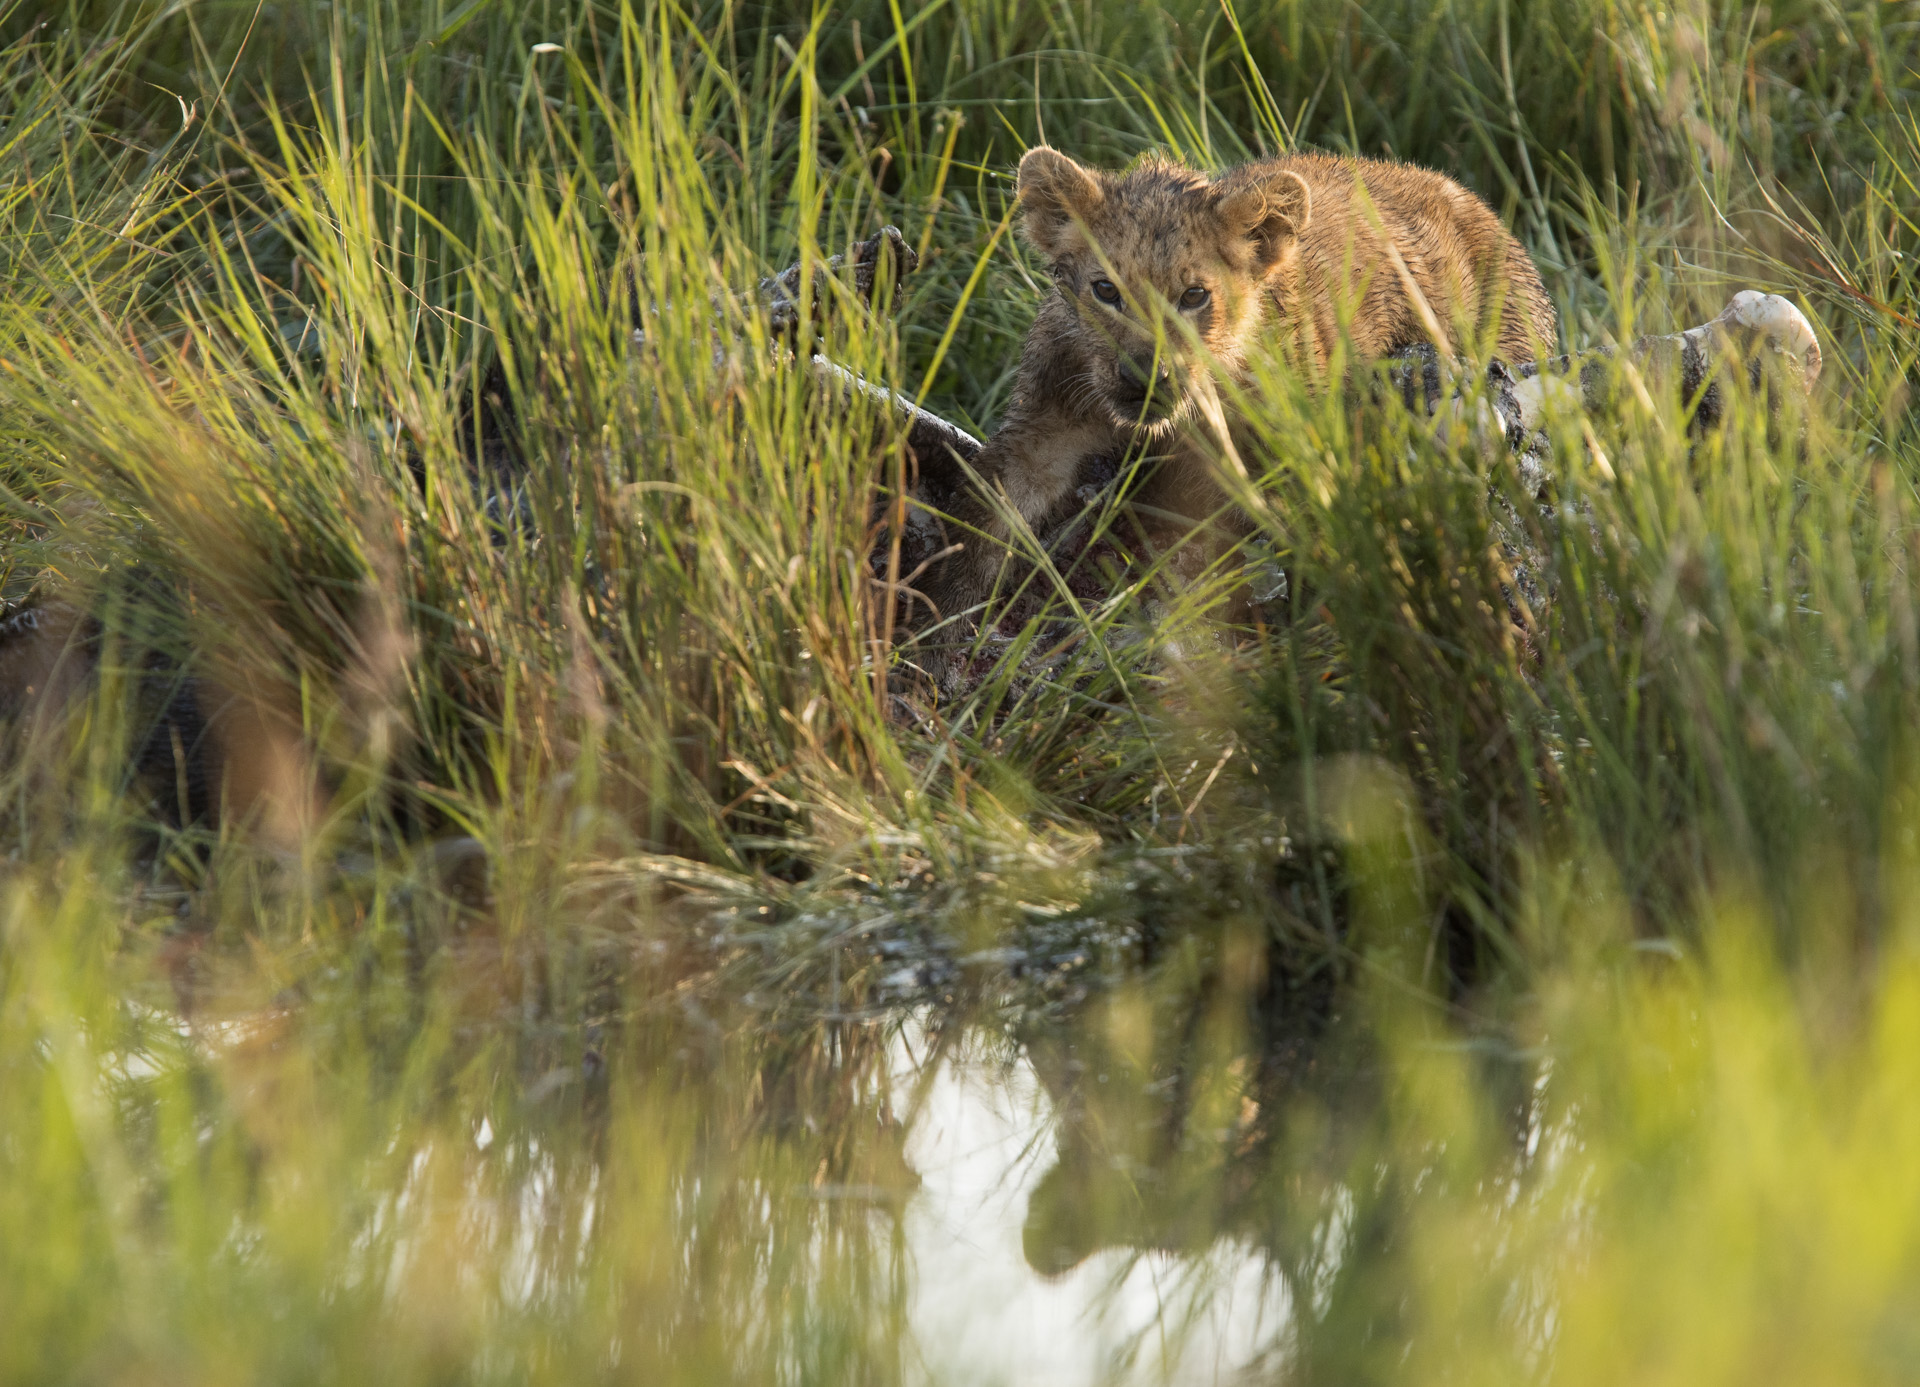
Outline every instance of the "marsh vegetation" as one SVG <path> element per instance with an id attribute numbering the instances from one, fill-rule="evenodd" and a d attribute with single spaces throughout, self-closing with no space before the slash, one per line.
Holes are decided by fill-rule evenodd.
<path id="1" fill-rule="evenodd" d="M 68 1 L 0 11 L 0 793 L 0 1378 L 10 1382 L 296 1382 L 1899 1381 L 1920 1371 L 1920 441 L 1908 409 L 1919 336 L 1920 7 L 1902 0 L 1102 3 L 385 0 Z M 1420 160 L 1485 195 L 1536 257 L 1573 350 L 1694 326 L 1749 286 L 1791 297 L 1817 325 L 1827 365 L 1805 405 L 1736 393 L 1715 429 L 1624 371 L 1611 410 L 1553 416 L 1551 486 L 1391 402 L 1272 377 L 1247 405 L 1259 531 L 1232 560 L 1171 585 L 1140 572 L 1101 595 L 1048 570 L 977 688 L 939 697 L 897 637 L 900 423 L 790 365 L 814 350 L 982 434 L 1001 411 L 1045 274 L 1010 234 L 1011 167 L 1040 138 L 1109 167 L 1155 149 L 1215 167 L 1297 144 Z M 890 223 L 919 257 L 884 315 L 810 286 L 781 342 L 751 288 L 784 265 L 809 266 Z M 1287 600 L 1233 633 L 1216 619 L 1249 572 L 1285 571 Z"/>

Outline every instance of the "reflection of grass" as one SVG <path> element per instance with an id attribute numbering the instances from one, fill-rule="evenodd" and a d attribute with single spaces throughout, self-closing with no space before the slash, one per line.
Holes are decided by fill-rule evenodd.
<path id="1" fill-rule="evenodd" d="M 917 1089 L 887 1059 L 888 1002 L 932 1003 L 934 1055 L 982 1014 L 1023 1041 L 1063 1123 L 1027 1232 L 1036 1264 L 1054 1271 L 1104 1246 L 1198 1248 L 1225 1231 L 1269 1252 L 1305 1307 L 1278 1359 L 1324 1378 L 1904 1379 L 1918 1358 L 1911 1089 L 1916 627 L 1911 249 L 1920 142 L 1906 110 L 1920 27 L 1909 5 L 1633 8 L 1597 2 L 1123 7 L 856 4 L 812 22 L 776 9 L 285 4 L 72 8 L 64 26 L 20 7 L 0 17 L 0 277 L 6 867 L 0 918 L 0 1373 L 10 1380 L 882 1380 L 911 1374 L 906 1278 L 939 1276 L 895 1236 Z M 1042 128 L 1051 141 L 1111 161 L 1159 144 L 1222 163 L 1288 138 L 1421 159 L 1473 181 L 1530 241 L 1578 347 L 1701 321 L 1747 283 L 1797 295 L 1822 327 L 1829 368 L 1806 417 L 1743 399 L 1717 433 L 1690 434 L 1681 402 L 1620 380 L 1611 416 L 1553 422 L 1559 476 L 1545 513 L 1509 473 L 1385 410 L 1271 381 L 1244 407 L 1292 606 L 1229 654 L 1203 624 L 1221 584 L 1084 609 L 1063 666 L 900 719 L 912 682 L 865 564 L 896 458 L 886 419 L 813 395 L 733 291 L 895 221 L 924 254 L 895 320 L 823 314 L 820 349 L 981 428 L 998 413 L 1043 270 L 999 239 L 1011 160 Z M 508 384 L 513 448 L 486 435 L 488 381 Z M 199 737 L 224 750 L 224 782 L 196 781 Z"/>

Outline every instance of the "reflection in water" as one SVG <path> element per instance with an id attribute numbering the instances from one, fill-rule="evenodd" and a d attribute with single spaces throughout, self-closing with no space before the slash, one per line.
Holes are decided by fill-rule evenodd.
<path id="1" fill-rule="evenodd" d="M 914 1281 L 908 1315 L 925 1382 L 1069 1384 L 1122 1381 L 1213 1382 L 1255 1365 L 1284 1331 L 1290 1302 L 1285 1283 L 1269 1274 L 1265 1254 L 1235 1238 L 1198 1238 L 1188 1254 L 1138 1249 L 1118 1240 L 1097 1248 L 1092 1227 L 1070 1264 L 1062 1264 L 1045 1240 L 1070 1200 L 1071 1169 L 1054 1145 L 1059 1114 L 1024 1056 L 1014 1063 L 956 1061 L 935 1077 L 913 1131 L 907 1154 L 924 1182 L 905 1215 Z"/>
<path id="2" fill-rule="evenodd" d="M 1208 1382 L 1252 1372 L 1346 1381 L 1325 1345 L 1397 1345 L 1394 1282 L 1355 1274 L 1396 1216 L 1372 1124 L 1368 1048 L 1343 1030 L 1331 986 L 1275 954 L 1277 932 L 1218 917 L 1195 927 L 1132 935 L 1114 966 L 1076 968 L 1063 989 L 1015 973 L 900 1018 L 877 1007 L 769 1021 L 721 988 L 658 986 L 616 1021 L 512 1026 L 523 978 L 504 949 L 446 948 L 423 1005 L 402 968 L 321 977 L 300 1001 L 217 1011 L 211 988 L 182 1022 L 165 1006 L 141 1012 L 111 1075 L 126 1103 L 134 1207 L 198 1208 L 246 1254 L 167 1278 L 166 1294 L 253 1297 L 274 1314 L 323 1304 L 345 1342 L 380 1346 L 379 1381 L 429 1376 L 563 1382 L 1017 1383 Z M 277 1339 L 247 1341 L 252 1380 L 284 1380 Z M 155 1159 L 152 1130 L 196 1134 L 190 1160 Z M 1021 958 L 1091 955 L 1085 936 L 1060 925 L 1060 947 Z M 142 1223 L 127 1236 L 161 1240 L 166 1228 Z"/>

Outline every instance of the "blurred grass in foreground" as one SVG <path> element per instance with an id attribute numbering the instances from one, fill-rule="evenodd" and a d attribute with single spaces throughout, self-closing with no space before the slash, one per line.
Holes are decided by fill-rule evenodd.
<path id="1" fill-rule="evenodd" d="M 743 7 L 219 4 L 0 15 L 0 275 L 0 598 L 7 602 L 0 951 L 0 1375 L 11 1381 L 973 1381 L 974 1363 L 925 1359 L 912 1307 L 942 1267 L 908 1236 L 914 1130 L 941 1065 L 1025 1062 L 1046 1096 L 1058 1159 L 1035 1187 L 1023 1247 L 1034 1274 L 1228 1242 L 1264 1257 L 1291 1299 L 1257 1370 L 1280 1380 L 1905 1380 L 1920 1358 L 1919 1137 L 1904 1119 L 1916 1050 L 1916 441 L 1907 413 L 1920 313 L 1908 266 L 1920 197 L 1915 6 L 1390 5 L 849 7 L 816 15 Z M 1291 611 L 1229 652 L 1204 623 L 1232 573 L 1153 605 L 1139 591 L 1082 614 L 1063 664 L 944 706 L 916 696 L 864 556 L 887 532 L 897 426 L 782 367 L 742 289 L 895 221 L 924 254 L 894 318 L 831 312 L 799 342 L 984 428 L 1045 276 L 1003 233 L 1011 162 L 1040 135 L 1095 159 L 1169 146 L 1218 163 L 1294 141 L 1419 158 L 1467 178 L 1529 238 L 1580 349 L 1702 321 L 1751 283 L 1797 296 L 1820 324 L 1829 367 L 1805 418 L 1748 399 L 1710 436 L 1623 373 L 1613 414 L 1553 421 L 1558 474 L 1545 511 L 1513 471 L 1392 411 L 1271 381 L 1246 405 L 1267 515 L 1259 541 L 1291 574 Z"/>

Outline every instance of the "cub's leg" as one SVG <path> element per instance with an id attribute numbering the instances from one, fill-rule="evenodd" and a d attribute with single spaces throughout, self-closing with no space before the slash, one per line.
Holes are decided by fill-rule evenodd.
<path id="1" fill-rule="evenodd" d="M 1253 530 L 1245 514 L 1231 502 L 1215 475 L 1216 462 L 1193 440 L 1181 440 L 1172 455 L 1159 460 L 1127 507 L 1131 530 L 1150 558 L 1171 553 L 1165 577 L 1176 585 L 1196 582 L 1216 560 Z M 1230 623 L 1245 620 L 1251 609 L 1249 596 L 1236 590 L 1220 615 Z"/>
<path id="2" fill-rule="evenodd" d="M 979 483 L 960 486 L 950 507 L 949 537 L 964 547 L 939 565 L 924 587 L 943 621 L 950 623 L 957 642 L 968 618 L 992 592 L 1010 558 L 1011 533 L 1006 513 L 1010 506 L 1030 528 L 1042 526 L 1070 494 L 1082 459 L 1116 449 L 1116 431 L 1111 425 L 1065 417 L 1048 410 L 1015 412 L 991 438 L 974 464 Z"/>

